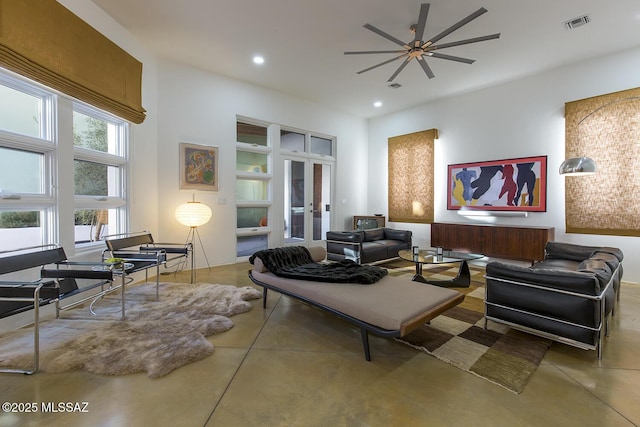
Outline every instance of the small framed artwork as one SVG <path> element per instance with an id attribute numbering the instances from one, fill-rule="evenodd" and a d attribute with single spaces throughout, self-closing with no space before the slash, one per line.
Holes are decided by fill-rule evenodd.
<path id="1" fill-rule="evenodd" d="M 209 191 L 218 191 L 218 147 L 212 146 L 206 146 L 187 143 L 179 143 L 180 175 L 180 189 L 189 189 Z"/>
<path id="2" fill-rule="evenodd" d="M 463 208 L 468 209 L 497 211 L 517 211 L 546 212 L 547 162 L 547 156 L 530 157 L 448 165 L 447 210 L 457 210 Z"/>

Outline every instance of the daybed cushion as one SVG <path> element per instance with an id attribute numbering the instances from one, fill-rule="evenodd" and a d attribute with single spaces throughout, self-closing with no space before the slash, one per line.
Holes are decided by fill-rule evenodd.
<path id="1" fill-rule="evenodd" d="M 254 266 L 253 277 L 258 281 L 308 299 L 381 328 L 389 330 L 401 330 L 401 336 L 420 326 L 425 315 L 435 311 L 439 314 L 443 306 L 450 307 L 457 305 L 464 299 L 464 295 L 452 289 L 417 283 L 407 278 L 387 276 L 375 283 L 364 287 L 358 284 L 318 282 L 281 278 L 269 272 L 263 272 Z M 427 320 L 436 316 L 432 314 Z"/>

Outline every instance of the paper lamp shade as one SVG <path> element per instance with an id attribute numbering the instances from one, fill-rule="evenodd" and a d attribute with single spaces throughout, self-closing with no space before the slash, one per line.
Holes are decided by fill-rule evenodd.
<path id="1" fill-rule="evenodd" d="M 181 205 L 176 209 L 175 216 L 178 221 L 182 224 L 189 227 L 198 227 L 208 222 L 212 215 L 212 211 L 207 205 L 193 201 Z"/>

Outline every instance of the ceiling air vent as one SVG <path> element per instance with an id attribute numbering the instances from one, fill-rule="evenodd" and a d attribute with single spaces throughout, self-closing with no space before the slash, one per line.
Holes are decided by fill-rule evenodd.
<path id="1" fill-rule="evenodd" d="M 566 29 L 574 29 L 582 26 L 590 22 L 590 18 L 587 14 L 582 16 L 578 17 L 572 19 L 565 22 L 564 23 Z"/>

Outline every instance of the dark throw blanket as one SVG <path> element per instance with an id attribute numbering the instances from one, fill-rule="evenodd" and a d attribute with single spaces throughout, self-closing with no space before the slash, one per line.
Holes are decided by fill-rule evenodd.
<path id="1" fill-rule="evenodd" d="M 256 257 L 260 258 L 266 267 L 274 274 L 281 277 L 304 280 L 325 282 L 344 283 L 373 284 L 379 280 L 387 274 L 387 270 L 380 267 L 365 265 L 361 265 L 349 260 L 323 264 L 314 262 L 308 250 L 301 246 L 294 246 L 263 250 L 255 253 L 248 260 L 253 264 Z"/>

